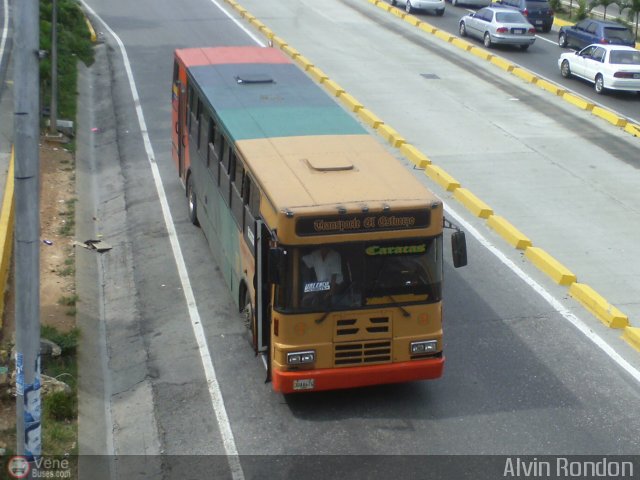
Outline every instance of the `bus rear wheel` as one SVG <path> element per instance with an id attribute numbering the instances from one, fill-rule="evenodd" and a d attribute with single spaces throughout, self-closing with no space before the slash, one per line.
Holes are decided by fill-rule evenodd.
<path id="1" fill-rule="evenodd" d="M 197 200 L 195 190 L 193 184 L 192 177 L 190 174 L 187 181 L 187 192 L 189 215 L 189 219 L 193 225 L 199 226 L 199 223 L 197 213 Z"/>

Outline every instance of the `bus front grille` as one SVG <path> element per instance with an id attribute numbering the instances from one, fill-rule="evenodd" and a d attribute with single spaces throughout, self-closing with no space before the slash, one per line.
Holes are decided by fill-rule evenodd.
<path id="1" fill-rule="evenodd" d="M 391 334 L 391 318 L 388 316 L 379 316 L 375 317 L 365 317 L 343 318 L 337 320 L 335 327 L 335 341 L 363 340 L 388 338 Z"/>
<path id="2" fill-rule="evenodd" d="M 346 366 L 363 365 L 383 363 L 387 363 L 391 362 L 391 341 L 376 341 L 372 342 L 362 342 L 338 344 L 334 345 L 334 362 L 336 366 Z"/>

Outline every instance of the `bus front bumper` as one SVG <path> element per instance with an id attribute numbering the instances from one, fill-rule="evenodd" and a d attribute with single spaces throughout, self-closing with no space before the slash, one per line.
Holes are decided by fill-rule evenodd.
<path id="1" fill-rule="evenodd" d="M 341 389 L 384 384 L 399 383 L 429 379 L 436 379 L 442 376 L 444 364 L 444 356 L 406 362 L 358 367 L 348 367 L 327 369 L 296 371 L 288 371 L 272 370 L 272 377 L 273 389 L 278 392 L 287 393 Z"/>

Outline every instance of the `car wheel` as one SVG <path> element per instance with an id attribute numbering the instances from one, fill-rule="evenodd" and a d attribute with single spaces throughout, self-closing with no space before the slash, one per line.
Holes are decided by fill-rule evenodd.
<path id="1" fill-rule="evenodd" d="M 397 4 L 397 0 L 391 0 L 391 2 L 390 2 L 392 6 L 396 6 Z"/>
<path id="2" fill-rule="evenodd" d="M 467 36 L 466 27 L 464 23 L 465 22 L 460 22 L 459 27 L 459 32 L 461 37 L 465 37 Z M 456 0 L 452 0 L 454 1 Z"/>
<path id="3" fill-rule="evenodd" d="M 551 25 L 547 25 L 549 26 L 545 26 L 542 28 L 542 32 L 545 33 L 549 33 L 551 31 L 552 27 Z"/>
<path id="4" fill-rule="evenodd" d="M 453 6 L 457 6 L 458 4 L 458 0 L 451 0 L 451 2 Z"/>
<path id="5" fill-rule="evenodd" d="M 440 10 L 436 10 L 436 15 L 439 16 L 443 16 L 445 11 L 444 9 L 438 9 Z"/>
<path id="6" fill-rule="evenodd" d="M 566 48 L 568 45 L 568 44 L 565 32 L 564 34 L 562 31 L 559 35 L 558 41 L 558 45 L 562 48 Z"/>
<path id="7" fill-rule="evenodd" d="M 570 65 L 568 60 L 564 60 L 561 64 L 561 68 L 560 69 L 562 77 L 567 78 L 571 78 L 572 74 L 571 73 Z"/>
<path id="8" fill-rule="evenodd" d="M 407 0 L 405 6 L 405 10 L 408 14 L 412 13 L 413 9 L 412 5 L 411 4 L 410 0 Z"/>
<path id="9" fill-rule="evenodd" d="M 520 45 L 520 49 L 523 51 L 526 51 L 529 47 L 530 45 L 528 44 L 524 44 L 526 45 Z"/>
<path id="10" fill-rule="evenodd" d="M 199 224 L 197 213 L 197 200 L 194 186 L 193 185 L 192 177 L 190 174 L 187 181 L 187 188 L 188 208 L 189 218 L 192 224 L 198 226 Z"/>
<path id="11" fill-rule="evenodd" d="M 484 45 L 486 48 L 490 48 L 492 44 L 492 43 L 489 32 L 486 32 L 484 36 L 484 40 L 483 41 Z"/>
<path id="12" fill-rule="evenodd" d="M 601 74 L 597 74 L 595 79 L 594 88 L 597 94 L 603 94 L 605 90 L 604 82 L 603 77 Z"/>

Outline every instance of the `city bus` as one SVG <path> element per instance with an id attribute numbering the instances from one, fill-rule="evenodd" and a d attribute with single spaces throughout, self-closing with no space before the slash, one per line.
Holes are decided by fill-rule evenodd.
<path id="1" fill-rule="evenodd" d="M 274 391 L 285 393 L 327 390 L 440 378 L 444 363 L 442 336 L 443 230 L 445 223 L 442 201 L 425 187 L 380 141 L 277 48 L 251 47 L 182 48 L 175 51 L 172 90 L 172 156 L 185 189 L 190 221 L 201 227 L 234 300 L 253 349 L 264 358 Z M 459 230 L 451 234 L 455 267 L 466 264 L 465 233 Z"/>

